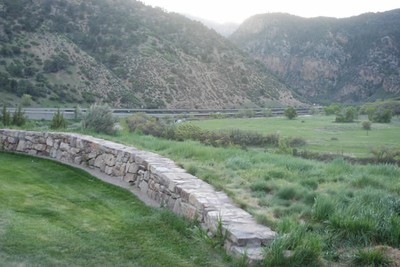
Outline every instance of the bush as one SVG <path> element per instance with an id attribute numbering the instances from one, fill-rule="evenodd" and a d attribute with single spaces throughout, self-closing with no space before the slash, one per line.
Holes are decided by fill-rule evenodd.
<path id="1" fill-rule="evenodd" d="M 342 109 L 340 105 L 338 104 L 331 104 L 331 105 L 324 108 L 325 113 L 326 115 L 330 115 L 339 114 Z"/>
<path id="2" fill-rule="evenodd" d="M 373 154 L 374 158 L 377 162 L 389 162 L 387 163 L 395 162 L 400 156 L 400 148 L 384 146 L 382 145 L 383 146 L 376 147 L 371 149 L 371 153 Z"/>
<path id="3" fill-rule="evenodd" d="M 168 131 L 168 127 L 166 125 L 156 118 L 147 114 L 142 112 L 140 112 L 136 113 L 127 119 L 127 121 L 128 127 L 130 132 L 140 132 L 144 134 L 151 135 L 158 137 L 164 137 L 165 132 L 167 134 L 166 135 L 170 136 L 170 140 L 174 138 L 174 132 L 170 132 Z"/>
<path id="4" fill-rule="evenodd" d="M 295 119 L 293 118 L 297 117 L 297 112 L 295 108 L 293 107 L 287 107 L 289 108 L 285 109 L 284 114 L 288 119 Z"/>
<path id="5" fill-rule="evenodd" d="M 88 129 L 93 130 L 99 133 L 114 134 L 114 123 L 115 121 L 113 117 L 112 112 L 108 105 L 98 105 L 94 104 L 87 111 L 82 122 L 83 129 Z"/>
<path id="6" fill-rule="evenodd" d="M 31 105 L 32 103 L 32 96 L 28 94 L 23 94 L 21 97 L 21 101 L 22 105 L 26 107 Z"/>
<path id="7" fill-rule="evenodd" d="M 300 137 L 292 137 L 288 138 L 288 143 L 290 147 L 294 147 L 303 146 L 307 144 L 306 140 L 304 138 Z"/>
<path id="8" fill-rule="evenodd" d="M 12 124 L 18 126 L 23 126 L 26 122 L 27 119 L 20 105 L 13 115 L 12 120 Z"/>
<path id="9" fill-rule="evenodd" d="M 56 113 L 53 116 L 50 126 L 51 129 L 55 129 L 66 128 L 67 124 L 66 120 L 65 120 L 63 115 L 60 111 L 60 109 L 58 109 Z"/>
<path id="10" fill-rule="evenodd" d="M 369 114 L 368 112 L 368 117 L 370 121 L 380 123 L 390 123 L 391 121 L 392 116 L 392 112 L 390 109 L 379 107 L 380 108 L 370 110 Z"/>
<path id="11" fill-rule="evenodd" d="M 12 123 L 11 116 L 10 112 L 8 112 L 6 106 L 3 106 L 1 119 L 3 124 L 3 126 L 8 126 Z"/>
<path id="12" fill-rule="evenodd" d="M 177 140 L 181 141 L 190 139 L 193 140 L 197 140 L 201 141 L 204 131 L 198 126 L 194 125 L 190 123 L 182 123 L 184 124 L 179 124 L 175 126 L 175 134 L 174 139 Z"/>
<path id="13" fill-rule="evenodd" d="M 335 122 L 354 122 L 354 120 L 358 117 L 357 114 L 357 110 L 353 107 L 348 107 L 342 112 L 337 114 L 336 117 Z"/>

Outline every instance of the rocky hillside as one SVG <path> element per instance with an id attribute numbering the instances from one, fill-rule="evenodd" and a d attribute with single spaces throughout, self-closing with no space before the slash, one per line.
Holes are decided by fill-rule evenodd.
<path id="1" fill-rule="evenodd" d="M 127 0 L 0 0 L 0 97 L 5 102 L 18 102 L 21 96 L 25 94 L 31 95 L 37 105 L 52 105 L 60 103 L 85 105 L 99 101 L 107 103 L 114 107 L 179 108 L 213 108 L 238 107 L 246 105 L 261 106 L 271 103 L 296 104 L 300 103 L 285 86 L 270 74 L 263 64 L 254 60 L 220 35 L 199 23 L 188 19 L 183 16 L 147 6 L 138 1 Z"/>
<path id="2" fill-rule="evenodd" d="M 322 17 L 308 19 L 286 14 L 267 14 L 254 16 L 243 23 L 230 39 L 266 65 L 268 69 L 272 72 L 296 92 L 312 101 L 323 103 L 329 103 L 333 101 L 346 102 L 361 102 L 400 95 L 400 9 L 382 13 L 370 13 L 354 17 L 343 19 L 326 18 Z"/>

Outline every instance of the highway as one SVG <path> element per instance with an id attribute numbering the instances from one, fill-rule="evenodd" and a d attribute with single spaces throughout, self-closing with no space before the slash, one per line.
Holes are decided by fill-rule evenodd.
<path id="1" fill-rule="evenodd" d="M 253 117 L 265 117 L 265 109 L 258 108 L 256 109 L 112 109 L 113 113 L 116 117 L 126 117 L 138 112 L 143 112 L 156 117 L 161 117 L 168 116 L 181 118 L 196 117 L 205 117 L 219 116 L 234 117 L 245 113 L 254 114 Z M 54 114 L 59 109 L 55 108 L 23 108 L 23 110 L 28 119 L 37 120 L 51 120 Z M 75 119 L 75 108 L 60 108 L 60 111 L 66 119 Z M 271 108 L 271 116 L 283 116 L 285 108 Z M 310 107 L 302 107 L 300 108 L 296 108 L 298 115 L 306 115 L 310 113 Z M 14 108 L 7 108 L 12 114 L 16 109 Z M 80 112 L 85 113 L 88 109 L 80 109 Z M 316 107 L 320 109 L 322 107 Z"/>

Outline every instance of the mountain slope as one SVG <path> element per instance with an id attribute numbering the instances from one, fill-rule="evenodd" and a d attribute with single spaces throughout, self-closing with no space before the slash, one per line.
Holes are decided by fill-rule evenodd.
<path id="1" fill-rule="evenodd" d="M 400 9 L 375 14 L 371 13 L 345 19 L 323 18 L 325 17 L 307 19 L 286 14 L 266 14 L 254 16 L 243 23 L 239 28 L 230 38 L 233 42 L 247 51 L 255 58 L 263 62 L 269 70 L 275 74 L 291 88 L 298 93 L 313 101 L 327 103 L 334 101 L 347 102 L 359 102 L 400 95 Z"/>
<path id="2" fill-rule="evenodd" d="M 31 94 L 39 104 L 59 102 L 66 103 L 91 103 L 97 101 L 102 101 L 116 107 L 179 108 L 209 108 L 236 107 L 244 105 L 262 105 L 273 102 L 280 102 L 286 104 L 296 104 L 300 103 L 282 83 L 268 73 L 263 64 L 258 63 L 215 32 L 204 27 L 201 23 L 192 21 L 178 14 L 167 13 L 158 8 L 153 8 L 132 0 L 0 0 L 0 90 L 10 95 Z"/>

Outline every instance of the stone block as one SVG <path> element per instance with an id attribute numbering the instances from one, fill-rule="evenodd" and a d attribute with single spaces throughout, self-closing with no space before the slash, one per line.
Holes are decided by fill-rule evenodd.
<path id="1" fill-rule="evenodd" d="M 26 148 L 26 141 L 20 140 L 18 143 L 17 149 L 16 150 L 20 152 L 24 152 Z"/>
<path id="2" fill-rule="evenodd" d="M 145 181 L 141 181 L 139 185 L 140 190 L 145 193 L 148 191 L 148 183 Z"/>
<path id="3" fill-rule="evenodd" d="M 105 154 L 104 156 L 103 154 L 103 159 L 106 165 L 112 167 L 110 166 L 114 166 L 116 162 L 116 159 L 114 155 L 112 154 Z"/>
<path id="4" fill-rule="evenodd" d="M 59 145 L 61 146 L 59 147 L 61 151 L 69 151 L 70 149 L 70 148 L 69 144 L 63 142 Z"/>

